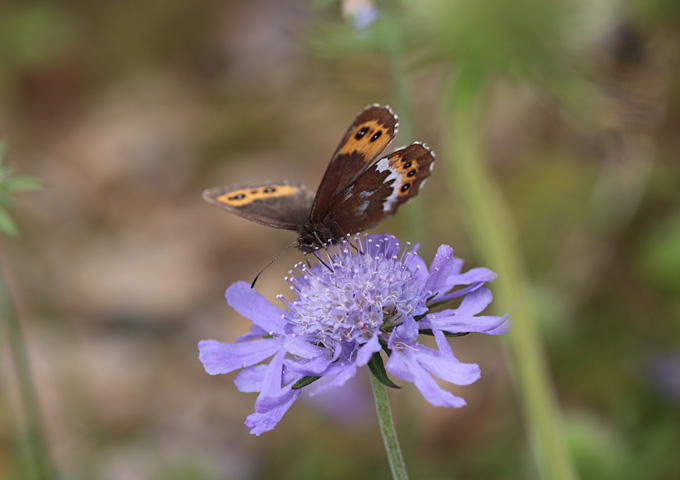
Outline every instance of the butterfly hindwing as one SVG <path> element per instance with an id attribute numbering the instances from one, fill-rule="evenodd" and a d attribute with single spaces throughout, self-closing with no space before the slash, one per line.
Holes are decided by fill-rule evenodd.
<path id="1" fill-rule="evenodd" d="M 253 186 L 247 185 L 208 189 L 203 192 L 203 199 L 227 211 L 257 223 L 271 227 L 292 230 L 298 230 L 299 226 L 307 222 L 314 195 L 303 186 L 288 182 L 279 182 Z"/>
<path id="2" fill-rule="evenodd" d="M 322 179 L 315 197 L 310 216 L 312 223 L 318 223 L 324 217 L 335 197 L 343 191 L 371 166 L 374 160 L 394 138 L 398 129 L 398 118 L 389 107 L 374 105 L 363 110 L 356 118 L 345 134 L 331 160 Z"/>
<path id="3" fill-rule="evenodd" d="M 392 153 L 378 161 L 362 174 L 349 186 L 332 200 L 321 223 L 335 226 L 341 234 L 354 233 L 370 228 L 382 220 L 395 214 L 400 206 L 418 193 L 419 189 L 430 174 L 435 160 L 433 152 L 423 143 L 414 143 Z"/>

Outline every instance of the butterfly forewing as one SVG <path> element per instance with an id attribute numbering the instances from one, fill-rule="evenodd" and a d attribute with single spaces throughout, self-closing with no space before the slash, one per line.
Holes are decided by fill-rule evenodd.
<path id="1" fill-rule="evenodd" d="M 435 155 L 423 144 L 416 143 L 400 149 L 379 160 L 376 159 L 397 134 L 398 119 L 389 107 L 373 105 L 360 112 L 342 139 L 329 164 L 315 196 L 303 187 L 290 182 L 270 183 L 254 186 L 246 185 L 206 190 L 203 194 L 205 200 L 227 211 L 265 226 L 298 231 L 297 247 L 304 253 L 310 253 L 321 247 L 329 240 L 336 240 L 345 235 L 360 232 L 395 214 L 400 206 L 418 193 L 419 189 L 430 174 Z"/>
<path id="2" fill-rule="evenodd" d="M 310 216 L 310 221 L 317 224 L 324 218 L 336 196 L 347 189 L 359 176 L 367 170 L 378 156 L 392 140 L 396 135 L 398 127 L 398 118 L 389 107 L 384 107 L 373 105 L 362 111 L 356 118 L 345 134 L 330 162 L 323 177 L 315 197 Z"/>
<path id="3" fill-rule="evenodd" d="M 400 206 L 418 193 L 419 189 L 430 174 L 435 158 L 433 153 L 425 144 L 415 143 L 396 151 L 378 161 L 361 175 L 348 187 L 332 200 L 322 221 L 325 225 L 333 225 L 343 234 L 360 232 L 373 226 L 382 220 L 395 214 Z"/>
<path id="4" fill-rule="evenodd" d="M 208 189 L 203 192 L 203 199 L 225 210 L 252 221 L 270 227 L 292 230 L 298 230 L 301 224 L 307 223 L 314 195 L 303 186 L 288 182 L 279 182 L 253 186 L 247 185 Z"/>

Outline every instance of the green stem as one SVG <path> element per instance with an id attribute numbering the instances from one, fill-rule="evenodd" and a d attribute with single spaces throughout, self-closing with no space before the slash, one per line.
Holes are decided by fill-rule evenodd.
<path id="1" fill-rule="evenodd" d="M 416 135 L 413 103 L 410 89 L 410 84 L 408 71 L 403 50 L 403 41 L 402 24 L 399 16 L 394 12 L 399 7 L 395 1 L 381 0 L 378 4 L 385 20 L 382 31 L 382 46 L 388 62 L 389 70 L 389 78 L 391 82 L 394 101 L 394 111 L 399 115 L 399 144 L 404 145 L 414 142 Z M 417 233 L 422 236 L 427 229 L 422 201 L 415 202 L 409 202 L 408 208 L 404 208 L 400 218 L 405 219 L 408 234 L 412 235 Z"/>
<path id="2" fill-rule="evenodd" d="M 389 70 L 397 111 L 400 117 L 400 133 L 404 144 L 414 141 L 414 118 L 407 71 L 405 65 L 402 44 L 402 25 L 399 15 L 394 13 L 398 6 L 394 0 L 379 0 L 377 3 L 383 15 L 382 26 L 382 41 L 384 51 L 388 60 Z"/>
<path id="3" fill-rule="evenodd" d="M 374 396 L 379 424 L 392 474 L 393 479 L 398 480 L 407 480 L 408 478 L 405 465 L 397 437 L 387 395 L 386 388 L 379 380 L 372 375 L 369 375 Z"/>
<path id="4" fill-rule="evenodd" d="M 456 80 L 450 107 L 450 122 L 455 135 L 450 144 L 451 154 L 454 158 L 449 179 L 451 186 L 461 192 L 466 201 L 473 240 L 486 263 L 500 275 L 495 285 L 497 303 L 503 311 L 510 310 L 513 320 L 513 331 L 508 335 L 509 349 L 517 388 L 530 434 L 533 450 L 543 478 L 559 480 L 571 480 L 577 478 L 564 442 L 562 423 L 536 324 L 535 314 L 528 290 L 528 283 L 513 222 L 501 193 L 486 167 L 483 145 L 483 124 L 480 111 L 485 91 L 485 83 L 481 76 L 465 72 Z"/>
<path id="5" fill-rule="evenodd" d="M 21 446 L 26 465 L 23 478 L 32 478 L 36 480 L 46 480 L 51 478 L 47 450 L 45 446 L 42 424 L 38 404 L 37 395 L 32 380 L 29 361 L 21 326 L 16 316 L 13 304 L 2 271 L 0 271 L 0 309 L 16 377 L 18 382 L 20 401 L 24 409 L 25 433 L 18 441 Z M 22 429 L 17 429 L 20 433 Z"/>

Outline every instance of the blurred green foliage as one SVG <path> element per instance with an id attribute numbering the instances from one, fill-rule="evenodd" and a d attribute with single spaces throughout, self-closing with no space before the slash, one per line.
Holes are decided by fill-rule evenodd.
<path id="1" fill-rule="evenodd" d="M 7 143 L 0 141 L 0 231 L 11 237 L 19 237 L 19 230 L 9 214 L 8 210 L 14 206 L 14 201 L 10 196 L 10 194 L 28 190 L 36 190 L 41 188 L 41 183 L 39 179 L 33 177 L 23 176 L 13 176 L 13 168 L 9 165 L 3 164 L 7 150 Z"/>

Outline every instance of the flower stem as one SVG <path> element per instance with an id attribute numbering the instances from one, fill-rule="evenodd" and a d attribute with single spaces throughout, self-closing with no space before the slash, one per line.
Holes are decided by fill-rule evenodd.
<path id="1" fill-rule="evenodd" d="M 25 463 L 24 473 L 28 479 L 44 480 L 54 478 L 50 471 L 49 461 L 45 444 L 42 423 L 39 411 L 37 396 L 32 380 L 29 361 L 21 326 L 16 316 L 13 304 L 1 269 L 0 270 L 0 312 L 2 316 L 6 337 L 9 344 L 11 357 L 19 387 L 20 401 L 24 408 L 25 427 L 25 434 L 21 434 L 21 429 L 17 427 L 17 442 L 22 450 Z"/>
<path id="2" fill-rule="evenodd" d="M 386 388 L 373 374 L 369 375 L 374 396 L 378 419 L 385 446 L 388 459 L 394 480 L 407 480 L 408 476 L 400 447 L 398 441 L 386 391 Z"/>
<path id="3" fill-rule="evenodd" d="M 482 76 L 464 69 L 456 80 L 450 105 L 450 123 L 456 135 L 451 144 L 451 153 L 456 161 L 452 162 L 451 185 L 463 193 L 470 214 L 471 235 L 486 263 L 500 275 L 496 283 L 498 303 L 504 310 L 511 309 L 513 320 L 513 329 L 507 337 L 517 389 L 530 435 L 535 458 L 544 479 L 569 480 L 577 478 L 566 447 L 562 430 L 562 421 L 536 324 L 536 316 L 528 290 L 528 283 L 513 223 L 501 193 L 487 169 L 484 156 L 481 112 L 486 84 Z"/>
<path id="4" fill-rule="evenodd" d="M 410 79 L 406 61 L 403 50 L 403 25 L 398 19 L 397 11 L 399 2 L 392 0 L 381 0 L 377 3 L 384 16 L 381 34 L 383 51 L 387 60 L 389 76 L 394 100 L 394 107 L 399 116 L 399 137 L 402 144 L 409 144 L 416 139 L 415 123 L 413 101 L 410 89 Z M 424 202 L 410 202 L 408 208 L 404 208 L 400 218 L 404 220 L 404 224 L 409 234 L 423 233 L 427 231 L 426 215 L 424 211 Z"/>

